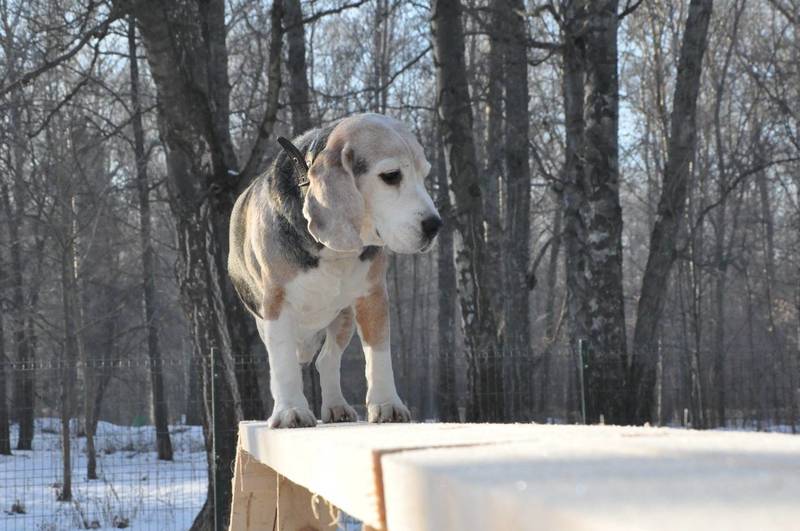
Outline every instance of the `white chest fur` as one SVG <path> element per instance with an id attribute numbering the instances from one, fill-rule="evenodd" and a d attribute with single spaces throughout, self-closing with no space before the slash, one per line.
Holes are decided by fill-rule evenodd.
<path id="1" fill-rule="evenodd" d="M 325 328 L 338 314 L 343 309 L 353 305 L 355 299 L 367 293 L 367 276 L 371 262 L 360 260 L 357 255 L 340 258 L 322 258 L 318 266 L 300 274 L 285 286 L 286 296 L 285 300 L 301 335 L 313 334 Z"/>

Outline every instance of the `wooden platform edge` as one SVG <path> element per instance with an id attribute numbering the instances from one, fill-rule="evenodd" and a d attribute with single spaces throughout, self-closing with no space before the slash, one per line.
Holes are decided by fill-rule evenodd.
<path id="1" fill-rule="evenodd" d="M 241 440 L 237 445 L 237 453 L 232 484 L 232 500 L 228 531 L 327 531 L 339 528 L 340 511 L 321 497 L 312 493 L 302 486 L 294 483 L 259 461 L 241 447 Z M 363 530 L 368 531 L 376 529 L 365 525 Z"/>

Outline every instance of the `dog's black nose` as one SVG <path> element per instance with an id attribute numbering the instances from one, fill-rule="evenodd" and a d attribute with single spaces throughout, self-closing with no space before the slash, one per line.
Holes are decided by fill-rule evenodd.
<path id="1" fill-rule="evenodd" d="M 436 216 L 430 216 L 422 221 L 422 231 L 425 237 L 429 240 L 433 239 L 435 237 L 443 223 L 440 217 Z"/>

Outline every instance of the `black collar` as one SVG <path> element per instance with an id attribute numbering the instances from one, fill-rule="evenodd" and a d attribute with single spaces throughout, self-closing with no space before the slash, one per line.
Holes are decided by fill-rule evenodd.
<path id="1" fill-rule="evenodd" d="M 278 137 L 277 141 L 285 152 L 292 162 L 298 178 L 298 182 L 297 186 L 301 188 L 309 185 L 308 172 L 311 165 L 316 157 L 319 141 L 319 135 L 315 135 L 309 147 L 305 156 L 291 141 L 284 137 Z"/>

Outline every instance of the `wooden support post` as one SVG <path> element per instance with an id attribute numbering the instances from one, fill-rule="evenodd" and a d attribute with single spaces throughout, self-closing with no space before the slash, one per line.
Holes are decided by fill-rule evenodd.
<path id="1" fill-rule="evenodd" d="M 292 482 L 283 476 L 278 476 L 277 483 L 277 531 L 325 531 L 336 528 L 338 517 L 335 512 L 333 515 L 329 504 L 319 496 L 315 496 L 305 488 Z"/>
<path id="2" fill-rule="evenodd" d="M 242 531 L 273 530 L 276 522 L 277 506 L 277 494 L 278 476 L 272 469 L 256 460 L 239 446 L 236 460 L 233 483 L 233 496 L 229 531 Z"/>
<path id="3" fill-rule="evenodd" d="M 277 473 L 271 468 L 259 462 L 239 446 L 236 460 L 233 483 L 233 498 L 229 531 L 325 531 L 336 528 L 337 513 L 332 514 L 331 509 L 326 501 Z"/>

